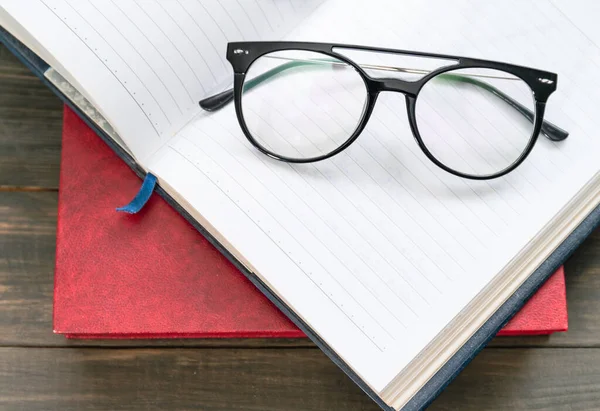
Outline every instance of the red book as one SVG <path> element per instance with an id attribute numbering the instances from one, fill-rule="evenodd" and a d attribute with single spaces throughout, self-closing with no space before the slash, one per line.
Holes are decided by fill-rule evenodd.
<path id="1" fill-rule="evenodd" d="M 59 198 L 54 300 L 54 331 L 74 338 L 256 337 L 304 337 L 303 333 L 290 321 L 190 224 L 157 195 L 153 196 L 141 212 L 135 215 L 115 212 L 115 208 L 128 203 L 138 191 L 142 180 L 71 110 L 65 109 L 63 132 Z M 504 335 L 546 334 L 567 329 L 567 316 L 564 274 L 561 267 L 499 334 Z"/>

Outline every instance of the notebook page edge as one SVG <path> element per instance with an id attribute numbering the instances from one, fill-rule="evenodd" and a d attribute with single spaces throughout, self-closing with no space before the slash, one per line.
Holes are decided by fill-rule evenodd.
<path id="1" fill-rule="evenodd" d="M 396 408 L 401 409 L 462 347 L 488 320 L 500 306 L 506 302 L 541 264 L 568 238 L 579 225 L 600 203 L 600 171 L 557 216 L 558 217 L 546 226 L 526 248 L 506 266 L 464 310 L 448 324 L 448 331 L 444 330 L 416 357 L 413 364 L 409 364 L 381 393 L 382 398 Z M 415 381 L 414 374 L 421 375 L 420 380 Z M 407 375 L 411 375 L 411 381 L 405 380 Z M 548 237 L 549 232 L 554 233 L 553 237 Z M 494 302 L 484 307 L 483 302 L 489 303 Z M 555 235 L 558 229 L 561 235 Z M 423 374 L 423 368 L 429 370 Z"/>
<path id="2" fill-rule="evenodd" d="M 16 1 L 8 2 L 3 5 L 5 17 L 23 29 L 17 31 L 28 33 L 20 39 L 28 47 L 28 39 L 34 40 L 34 52 L 64 78 L 96 108 L 124 140 L 138 162 L 142 159 L 144 150 L 131 138 L 138 135 L 137 129 L 151 138 L 154 131 L 149 127 L 146 119 L 135 114 L 139 109 L 132 104 L 129 94 L 125 93 L 122 86 L 108 70 L 101 66 L 94 64 L 96 58 L 77 36 L 65 27 L 41 0 L 36 0 L 27 4 Z M 107 91 L 118 96 L 108 96 Z M 118 111 L 111 107 L 119 107 Z M 116 112 L 119 119 L 114 118 Z M 116 98 L 119 104 L 114 104 Z M 82 56 L 87 58 L 78 58 Z"/>

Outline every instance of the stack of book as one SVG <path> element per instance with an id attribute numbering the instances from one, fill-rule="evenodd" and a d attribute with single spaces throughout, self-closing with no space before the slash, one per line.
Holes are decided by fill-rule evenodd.
<path id="1" fill-rule="evenodd" d="M 374 0 L 204 1 L 152 2 L 83 2 L 72 0 L 14 0 L 0 5 L 0 40 L 72 108 L 66 113 L 58 227 L 55 320 L 55 332 L 81 338 L 207 336 L 307 336 L 384 410 L 423 409 L 506 324 L 505 333 L 546 333 L 567 328 L 562 264 L 600 222 L 599 118 L 600 88 L 597 83 L 600 36 L 590 12 L 597 3 L 518 0 L 471 2 Z M 115 214 L 114 207 L 127 203 L 139 187 L 133 173 L 146 180 L 140 196 L 156 193 L 137 215 Z M 546 283 L 528 307 L 523 306 Z"/>
<path id="2" fill-rule="evenodd" d="M 288 319 L 238 270 L 190 224 L 161 198 L 155 194 L 140 213 L 133 215 L 115 212 L 115 207 L 127 203 L 139 189 L 140 179 L 71 109 L 65 108 L 62 144 L 54 298 L 54 331 L 72 338 L 244 338 L 261 337 L 300 338 L 306 335 Z M 568 330 L 564 272 L 562 266 L 501 331 L 498 335 L 538 335 Z"/>

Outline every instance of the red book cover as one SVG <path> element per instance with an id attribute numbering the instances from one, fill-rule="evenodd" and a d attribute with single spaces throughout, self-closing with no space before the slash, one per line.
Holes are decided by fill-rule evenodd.
<path id="1" fill-rule="evenodd" d="M 155 193 L 141 212 L 135 215 L 115 212 L 115 208 L 128 203 L 138 190 L 142 182 L 127 165 L 73 112 L 66 107 L 64 114 L 58 217 L 54 302 L 54 331 L 72 338 L 83 338 L 268 337 L 290 338 L 305 336 L 212 245 L 160 197 Z M 501 335 L 547 334 L 568 329 L 564 275 L 561 267 L 502 331 Z"/>

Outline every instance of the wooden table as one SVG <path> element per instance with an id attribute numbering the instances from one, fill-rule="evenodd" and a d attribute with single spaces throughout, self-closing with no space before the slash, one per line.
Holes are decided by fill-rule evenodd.
<path id="1" fill-rule="evenodd" d="M 0 410 L 113 410 L 124 409 L 169 410 L 190 409 L 215 410 L 378 410 L 376 406 L 312 344 L 303 340 L 275 340 L 70 341 L 52 333 L 52 300 L 62 103 L 3 47 L 0 51 Z M 433 410 L 600 409 L 600 233 L 598 229 L 566 264 L 570 326 L 570 332 L 547 337 L 515 338 L 497 338 L 483 351 L 433 404 Z"/>

